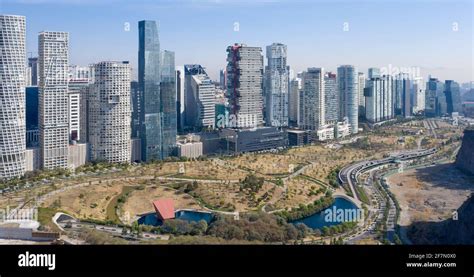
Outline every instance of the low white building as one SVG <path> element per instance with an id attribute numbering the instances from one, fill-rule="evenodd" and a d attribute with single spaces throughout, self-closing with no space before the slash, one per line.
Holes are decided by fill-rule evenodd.
<path id="1" fill-rule="evenodd" d="M 196 158 L 203 155 L 203 146 L 202 142 L 179 142 L 177 143 L 178 151 L 178 157 Z"/>
<path id="2" fill-rule="evenodd" d="M 328 125 L 321 126 L 317 131 L 317 136 L 319 141 L 323 141 L 330 140 L 334 139 L 334 125 L 332 125 L 328 124 Z"/>

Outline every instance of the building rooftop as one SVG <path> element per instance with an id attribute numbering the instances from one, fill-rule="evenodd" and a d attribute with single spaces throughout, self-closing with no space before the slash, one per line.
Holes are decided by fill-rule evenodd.
<path id="1" fill-rule="evenodd" d="M 165 198 L 161 199 L 160 199 L 153 201 L 153 205 L 157 214 L 158 218 L 162 220 L 171 219 L 175 218 L 174 203 L 173 199 Z"/>

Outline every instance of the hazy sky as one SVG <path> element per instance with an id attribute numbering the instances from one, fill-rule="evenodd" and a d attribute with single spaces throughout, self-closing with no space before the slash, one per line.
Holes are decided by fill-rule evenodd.
<path id="1" fill-rule="evenodd" d="M 212 78 L 217 78 L 218 70 L 225 67 L 226 47 L 236 42 L 241 42 L 251 46 L 265 47 L 273 42 L 280 42 L 288 45 L 288 63 L 297 72 L 313 66 L 333 70 L 340 64 L 354 64 L 364 73 L 370 67 L 419 67 L 422 76 L 430 74 L 441 79 L 453 79 L 460 82 L 474 80 L 473 0 L 440 0 L 436 1 L 418 0 L 365 0 L 301 1 L 279 0 L 161 0 L 156 1 L 146 0 L 0 0 L 0 13 L 25 15 L 27 20 L 27 50 L 37 55 L 37 33 L 44 30 L 70 32 L 70 64 L 84 65 L 105 60 L 129 60 L 135 71 L 137 63 L 138 41 L 138 21 L 146 19 L 159 21 L 161 48 L 176 52 L 176 65 L 196 63 L 205 66 Z M 234 30 L 235 21 L 239 23 L 239 31 Z"/>

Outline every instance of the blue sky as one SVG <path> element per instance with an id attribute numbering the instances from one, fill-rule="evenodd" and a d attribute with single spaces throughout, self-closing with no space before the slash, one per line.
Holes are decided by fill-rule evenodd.
<path id="1" fill-rule="evenodd" d="M 248 45 L 265 47 L 273 42 L 280 42 L 288 45 L 288 63 L 296 72 L 312 66 L 333 70 L 340 64 L 353 64 L 366 73 L 367 67 L 419 67 L 423 76 L 430 74 L 441 79 L 452 79 L 462 82 L 474 80 L 473 63 L 473 5 L 471 0 L 391 0 L 385 1 L 363 0 L 295 0 L 161 0 L 156 1 L 146 0 L 125 1 L 121 0 L 0 0 L 0 14 L 18 14 L 27 16 L 27 49 L 35 55 L 37 51 L 37 33 L 44 30 L 70 32 L 70 64 L 84 65 L 105 60 L 129 60 L 135 70 L 137 62 L 138 42 L 137 21 L 144 19 L 157 20 L 160 24 L 160 39 L 162 49 L 176 51 L 176 65 L 192 63 L 202 64 L 213 78 L 217 77 L 219 69 L 225 67 L 226 47 L 236 42 L 242 42 Z M 234 21 L 239 23 L 239 32 L 234 31 Z M 343 31 L 344 23 L 348 23 L 349 31 Z M 130 25 L 129 32 L 124 28 L 128 21 Z M 457 23 L 458 31 L 452 30 Z"/>

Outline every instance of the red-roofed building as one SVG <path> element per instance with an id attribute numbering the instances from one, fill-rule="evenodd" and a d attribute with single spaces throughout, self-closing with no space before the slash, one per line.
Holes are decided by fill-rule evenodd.
<path id="1" fill-rule="evenodd" d="M 153 201 L 153 205 L 159 219 L 162 220 L 171 219 L 175 218 L 174 203 L 173 199 L 164 198 L 157 200 Z"/>

